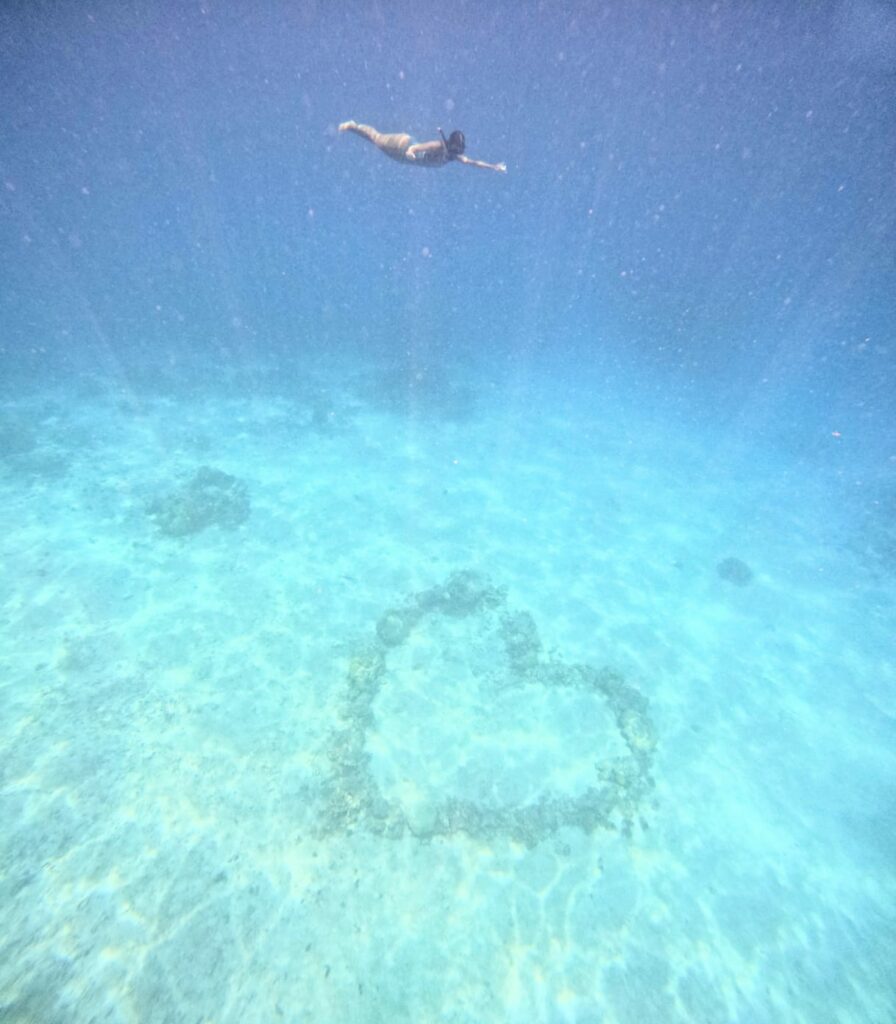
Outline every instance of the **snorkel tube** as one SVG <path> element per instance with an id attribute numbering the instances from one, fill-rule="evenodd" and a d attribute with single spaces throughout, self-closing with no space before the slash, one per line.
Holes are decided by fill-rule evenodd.
<path id="1" fill-rule="evenodd" d="M 457 130 L 453 131 L 449 137 L 446 138 L 441 126 L 438 129 L 442 142 L 449 157 L 453 159 L 464 153 L 465 149 L 465 139 L 463 133 Z"/>

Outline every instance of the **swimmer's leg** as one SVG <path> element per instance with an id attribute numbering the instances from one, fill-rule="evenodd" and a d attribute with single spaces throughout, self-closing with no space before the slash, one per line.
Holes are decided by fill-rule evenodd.
<path id="1" fill-rule="evenodd" d="M 364 137 L 387 155 L 396 160 L 405 161 L 407 149 L 412 145 L 413 141 L 410 135 L 403 133 L 396 133 L 388 134 L 380 132 L 370 126 L 363 124 L 359 124 L 352 120 L 344 122 L 339 125 L 339 132 L 349 131 Z"/>

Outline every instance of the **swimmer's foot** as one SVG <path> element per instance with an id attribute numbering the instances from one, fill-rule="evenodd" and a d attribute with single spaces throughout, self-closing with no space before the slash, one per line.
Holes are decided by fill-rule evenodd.
<path id="1" fill-rule="evenodd" d="M 357 124 L 354 120 L 350 120 L 340 123 L 337 129 L 341 132 L 349 131 L 357 128 Z"/>

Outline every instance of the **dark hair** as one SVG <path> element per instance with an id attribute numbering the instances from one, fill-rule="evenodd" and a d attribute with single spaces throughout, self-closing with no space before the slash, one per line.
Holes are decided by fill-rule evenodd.
<path id="1" fill-rule="evenodd" d="M 446 147 L 450 156 L 455 157 L 463 154 L 465 150 L 465 138 L 463 132 L 454 129 L 449 136 L 446 142 Z"/>

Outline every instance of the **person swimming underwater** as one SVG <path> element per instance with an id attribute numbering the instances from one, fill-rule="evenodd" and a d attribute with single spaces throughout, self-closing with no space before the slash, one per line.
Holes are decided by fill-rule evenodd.
<path id="1" fill-rule="evenodd" d="M 384 134 L 369 126 L 351 120 L 339 124 L 339 132 L 354 132 L 371 142 L 389 157 L 397 161 L 424 167 L 440 167 L 454 160 L 463 164 L 506 173 L 506 163 L 493 164 L 469 158 L 465 154 L 465 138 L 463 132 L 455 130 L 446 138 L 442 129 L 438 129 L 441 139 L 417 144 L 410 135 L 403 133 Z"/>

